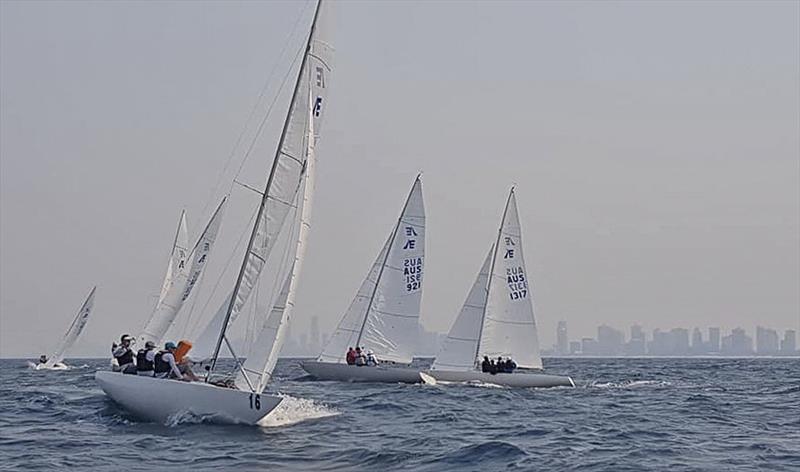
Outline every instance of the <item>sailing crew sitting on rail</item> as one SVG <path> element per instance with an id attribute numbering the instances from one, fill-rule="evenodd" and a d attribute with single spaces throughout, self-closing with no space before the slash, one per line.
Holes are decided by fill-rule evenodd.
<path id="1" fill-rule="evenodd" d="M 356 350 L 355 365 L 360 366 L 365 366 L 366 364 L 366 358 L 361 348 L 362 347 L 356 347 Z"/>
<path id="2" fill-rule="evenodd" d="M 184 380 L 184 376 L 180 371 L 175 361 L 174 353 L 177 348 L 176 344 L 172 342 L 167 342 L 165 345 L 165 349 L 156 354 L 154 360 L 154 376 L 158 378 L 172 378 Z"/>
<path id="3" fill-rule="evenodd" d="M 377 366 L 379 363 L 372 350 L 371 349 L 367 351 L 366 361 L 366 365 L 369 366 Z"/>
<path id="4" fill-rule="evenodd" d="M 353 347 L 349 347 L 348 351 L 346 355 L 346 361 L 348 365 L 354 365 L 355 363 L 356 357 L 356 353 Z"/>
<path id="5" fill-rule="evenodd" d="M 501 356 L 498 356 L 496 366 L 497 364 L 497 373 L 505 373 L 506 371 L 506 365 L 505 361 L 503 361 Z"/>
<path id="6" fill-rule="evenodd" d="M 517 364 L 509 357 L 505 363 L 506 367 L 506 372 L 509 373 L 513 373 L 513 371 L 517 368 Z"/>
<path id="7" fill-rule="evenodd" d="M 484 373 L 489 373 L 491 365 L 488 356 L 484 356 L 483 360 L 481 364 L 481 371 Z"/>
<path id="8" fill-rule="evenodd" d="M 490 362 L 489 369 L 489 373 L 493 375 L 497 373 L 497 367 L 494 360 L 491 360 Z"/>
<path id="9" fill-rule="evenodd" d="M 113 370 L 118 372 L 122 372 L 126 374 L 136 374 L 135 356 L 131 348 L 131 344 L 134 339 L 129 335 L 125 334 L 120 337 L 120 346 L 115 343 L 112 346 L 112 354 L 117 363 Z"/>
<path id="10" fill-rule="evenodd" d="M 188 341 L 182 340 L 178 342 L 176 351 L 173 353 L 177 365 L 181 373 L 184 374 L 187 379 L 191 381 L 197 381 L 200 379 L 194 373 L 191 367 L 192 363 L 187 355 L 193 345 Z"/>
<path id="11" fill-rule="evenodd" d="M 43 355 L 40 356 L 39 360 L 39 364 L 46 364 L 48 360 L 47 356 L 43 354 Z"/>
<path id="12" fill-rule="evenodd" d="M 147 341 L 144 347 L 137 352 L 136 363 L 137 374 L 141 376 L 148 376 L 152 377 L 154 374 L 155 357 L 156 353 L 156 347 L 155 343 L 151 341 Z"/>

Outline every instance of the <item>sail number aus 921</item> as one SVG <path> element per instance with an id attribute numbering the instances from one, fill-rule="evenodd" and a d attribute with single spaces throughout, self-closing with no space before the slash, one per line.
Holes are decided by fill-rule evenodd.
<path id="1" fill-rule="evenodd" d="M 249 396 L 250 405 L 250 409 L 253 409 L 260 410 L 261 406 L 260 395 L 258 394 L 252 394 L 252 392 Z"/>

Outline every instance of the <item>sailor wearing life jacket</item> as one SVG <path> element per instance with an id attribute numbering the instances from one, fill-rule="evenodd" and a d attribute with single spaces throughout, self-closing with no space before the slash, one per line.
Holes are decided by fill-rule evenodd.
<path id="1" fill-rule="evenodd" d="M 175 360 L 174 354 L 177 347 L 174 342 L 167 342 L 165 345 L 165 349 L 156 354 L 154 358 L 154 376 L 158 378 L 173 378 L 183 380 L 183 376 Z"/>
<path id="2" fill-rule="evenodd" d="M 136 364 L 137 374 L 141 376 L 147 376 L 151 377 L 154 376 L 154 371 L 156 351 L 156 347 L 155 343 L 151 341 L 147 341 L 144 348 L 139 350 L 136 357 Z"/>
<path id="3" fill-rule="evenodd" d="M 131 343 L 134 339 L 129 335 L 125 334 L 120 337 L 120 345 L 113 344 L 112 349 L 112 354 L 118 365 L 114 367 L 114 371 L 132 374 L 136 374 L 135 357 L 131 347 Z"/>

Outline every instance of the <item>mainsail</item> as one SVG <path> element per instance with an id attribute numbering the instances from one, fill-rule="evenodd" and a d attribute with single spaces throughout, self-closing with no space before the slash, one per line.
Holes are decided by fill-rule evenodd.
<path id="1" fill-rule="evenodd" d="M 289 109 L 258 211 L 255 223 L 238 277 L 222 317 L 215 316 L 206 331 L 216 328 L 217 337 L 212 356 L 212 371 L 224 341 L 227 328 L 246 303 L 281 232 L 284 228 L 286 217 L 295 201 L 301 184 L 309 147 L 307 138 L 309 129 L 319 131 L 326 106 L 333 50 L 328 42 L 324 19 L 326 15 L 320 2 L 317 7 L 291 99 Z M 203 334 L 199 339 L 202 352 Z M 311 97 L 311 109 L 309 113 L 309 97 Z"/>
<path id="2" fill-rule="evenodd" d="M 513 358 L 518 366 L 528 368 L 542 368 L 539 346 L 528 273 L 524 262 L 521 229 L 514 190 L 513 187 L 510 192 L 496 243 L 488 292 L 488 298 L 481 335 L 479 355 L 488 355 L 491 359 L 500 356 Z"/>
<path id="3" fill-rule="evenodd" d="M 294 299 L 305 253 L 306 241 L 309 232 L 314 188 L 315 164 L 314 149 L 316 138 L 313 126 L 313 120 L 309 120 L 308 145 L 303 194 L 298 203 L 300 214 L 295 249 L 294 260 L 284 282 L 280 293 L 266 321 L 250 349 L 242 368 L 237 374 L 235 382 L 238 388 L 244 390 L 252 385 L 257 393 L 262 392 L 266 386 L 277 361 L 294 305 Z"/>
<path id="4" fill-rule="evenodd" d="M 499 356 L 512 357 L 519 367 L 538 368 L 542 367 L 528 274 L 525 267 L 523 256 L 521 230 L 514 189 L 512 188 L 508 198 L 496 241 L 486 258 L 461 311 L 441 347 L 432 367 L 433 370 L 469 371 L 477 368 L 480 356 L 488 356 L 493 359 Z"/>
<path id="5" fill-rule="evenodd" d="M 158 302 L 150 318 L 141 333 L 137 338 L 138 345 L 143 346 L 148 341 L 160 344 L 201 275 L 212 249 L 220 227 L 224 208 L 227 197 L 220 203 L 191 252 L 187 254 L 187 237 L 185 213 L 182 213 L 173 253 L 162 288 L 162 292 Z"/>
<path id="6" fill-rule="evenodd" d="M 422 292 L 425 240 L 425 215 L 421 181 L 419 175 L 413 185 L 399 219 L 348 309 L 345 313 L 330 340 L 319 356 L 319 360 L 329 362 L 343 362 L 348 346 L 362 346 L 373 351 L 379 359 L 401 363 L 408 363 L 412 361 L 419 332 L 419 317 Z"/>
<path id="7" fill-rule="evenodd" d="M 52 367 L 56 364 L 62 362 L 67 351 L 72 347 L 79 337 L 87 323 L 91 311 L 93 307 L 96 289 L 96 285 L 92 289 L 81 307 L 56 351 L 50 356 L 45 366 Z"/>

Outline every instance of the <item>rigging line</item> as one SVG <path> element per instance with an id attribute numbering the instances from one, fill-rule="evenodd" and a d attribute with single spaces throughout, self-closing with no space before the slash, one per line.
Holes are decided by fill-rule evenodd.
<path id="1" fill-rule="evenodd" d="M 296 34 L 302 19 L 306 14 L 308 7 L 304 7 L 298 16 L 291 31 L 284 41 L 277 60 L 270 71 L 266 80 L 259 93 L 258 97 L 251 110 L 223 166 L 222 170 L 218 175 L 216 181 L 200 215 L 205 215 L 219 188 L 226 172 L 242 142 L 247 131 L 264 97 L 269 86 L 273 81 L 286 52 L 288 51 L 291 40 Z"/>
<path id="2" fill-rule="evenodd" d="M 249 228 L 254 219 L 257 211 L 253 211 L 253 213 L 249 219 L 248 224 L 244 229 L 240 235 L 233 250 L 227 260 L 213 288 L 201 310 L 201 312 L 205 312 L 219 287 L 231 263 L 238 253 L 238 249 L 241 245 L 244 239 L 245 235 L 249 234 Z M 186 319 L 185 325 L 183 330 L 184 334 L 188 334 L 187 331 L 191 325 L 191 321 L 194 314 L 195 305 L 199 296 L 195 298 L 189 313 Z"/>
<path id="3" fill-rule="evenodd" d="M 278 90 L 269 106 L 256 131 L 234 177 L 234 180 L 238 179 L 244 166 L 256 144 L 271 113 L 280 95 L 292 73 L 299 57 L 301 57 L 306 48 L 304 45 L 297 52 L 291 64 L 284 77 Z M 231 190 L 234 184 L 231 182 Z M 291 102 L 289 111 L 291 112 Z"/>

